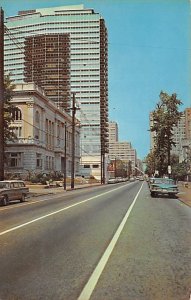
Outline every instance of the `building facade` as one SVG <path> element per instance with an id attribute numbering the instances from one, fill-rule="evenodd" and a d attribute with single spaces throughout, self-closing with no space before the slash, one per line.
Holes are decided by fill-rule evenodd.
<path id="1" fill-rule="evenodd" d="M 69 35 L 69 45 L 62 44 L 67 58 L 68 53 L 67 48 L 70 52 L 70 78 L 66 78 L 66 82 L 62 82 L 66 89 L 63 92 L 63 85 L 57 95 L 61 97 L 62 92 L 67 94 L 70 86 L 72 92 L 76 93 L 76 102 L 80 109 L 77 112 L 77 117 L 81 123 L 81 154 L 82 158 L 81 162 L 82 166 L 81 172 L 83 173 L 85 164 L 89 161 L 89 157 L 95 160 L 95 164 L 99 163 L 100 175 L 101 179 L 105 177 L 105 165 L 108 148 L 108 50 L 107 29 L 103 18 L 92 9 L 85 9 L 83 5 L 76 5 L 40 9 L 25 11 L 20 11 L 17 16 L 10 17 L 6 19 L 5 49 L 5 71 L 12 73 L 12 78 L 17 83 L 33 80 L 29 71 L 37 64 L 41 67 L 36 56 L 41 56 L 42 63 L 45 61 L 40 52 L 53 55 L 45 62 L 50 65 L 54 63 L 54 67 L 43 67 L 41 75 L 35 74 L 40 81 L 46 72 L 46 81 L 43 77 L 43 84 L 47 91 L 51 85 L 57 85 L 52 93 L 56 90 L 63 71 L 65 70 L 65 76 L 69 76 L 64 66 L 59 66 L 60 75 L 55 73 L 55 62 L 50 60 L 59 55 L 58 48 L 55 53 L 52 46 L 45 46 L 46 37 L 51 39 L 53 34 L 57 40 L 62 35 Z M 64 108 L 68 109 L 68 97 L 65 101 L 63 97 Z M 33 49 L 33 64 L 30 60 L 30 49 Z M 33 41 L 37 46 L 37 41 L 39 42 L 36 51 L 32 45 Z M 55 82 L 50 81 L 50 77 L 54 75 Z M 53 101 L 60 103 L 59 97 Z M 40 46 L 40 40 L 42 40 L 42 49 Z M 49 96 L 51 96 L 51 91 L 49 90 Z M 54 46 L 58 44 L 56 40 Z M 70 85 L 68 81 L 70 79 Z"/>
<path id="2" fill-rule="evenodd" d="M 176 145 L 172 145 L 171 155 L 172 154 L 174 154 L 178 156 L 179 158 L 179 162 L 181 162 L 184 160 L 184 156 L 183 147 L 184 140 L 186 140 L 186 136 L 185 119 L 185 113 L 182 113 L 182 115 L 179 121 L 178 122 L 177 127 L 176 125 L 173 129 L 173 140 L 175 144 Z"/>
<path id="3" fill-rule="evenodd" d="M 14 141 L 10 141 L 5 149 L 6 157 L 6 173 L 11 174 L 15 174 L 25 176 L 29 173 L 50 173 L 54 171 L 64 174 L 65 160 L 66 162 L 66 175 L 71 175 L 72 159 L 71 155 L 72 141 L 72 118 L 68 114 L 57 108 L 55 104 L 46 97 L 44 91 L 33 83 L 24 84 L 17 84 L 14 90 L 13 97 L 11 101 L 15 109 L 13 111 L 13 121 L 10 126 L 17 137 Z M 75 167 L 75 172 L 79 173 L 80 157 L 80 129 L 76 125 L 75 132 L 75 159 L 74 163 Z"/>
<path id="4" fill-rule="evenodd" d="M 191 144 L 191 108 L 186 108 L 185 111 L 185 125 L 186 139 L 190 141 Z"/>
<path id="5" fill-rule="evenodd" d="M 127 142 L 115 142 L 110 144 L 109 145 L 109 158 L 110 160 L 114 160 L 117 159 L 127 163 L 127 162 L 131 161 L 132 165 L 132 168 L 135 169 L 137 158 L 136 150 L 132 148 L 131 143 Z"/>
<path id="6" fill-rule="evenodd" d="M 38 35 L 26 37 L 25 42 L 24 50 L 25 54 L 24 73 L 24 82 L 34 82 L 39 86 L 43 88 L 47 97 L 55 103 L 57 107 L 62 108 L 69 113 L 70 105 L 70 93 L 71 89 L 70 84 L 70 43 L 69 34 L 41 34 L 43 35 Z"/>

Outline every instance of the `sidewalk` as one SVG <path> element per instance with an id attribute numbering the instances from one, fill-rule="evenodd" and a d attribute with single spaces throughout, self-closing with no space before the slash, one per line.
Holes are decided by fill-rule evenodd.
<path id="1" fill-rule="evenodd" d="M 185 187 L 183 183 L 179 183 L 178 187 L 179 185 L 179 188 L 180 194 L 178 194 L 178 198 L 183 202 L 186 204 L 191 207 L 191 183 L 188 183 L 188 187 Z"/>
<path id="2" fill-rule="evenodd" d="M 66 191 L 71 191 L 71 190 L 70 186 L 67 186 L 67 190 L 65 191 L 63 187 L 47 187 L 47 185 L 35 184 L 31 184 L 33 185 L 26 185 L 29 189 L 29 194 L 27 198 L 40 197 L 38 196 L 49 195 L 53 195 L 68 192 Z M 74 190 L 79 189 L 85 188 L 92 187 L 100 185 L 100 183 L 93 183 L 91 184 L 86 183 L 82 184 L 75 184 Z"/>

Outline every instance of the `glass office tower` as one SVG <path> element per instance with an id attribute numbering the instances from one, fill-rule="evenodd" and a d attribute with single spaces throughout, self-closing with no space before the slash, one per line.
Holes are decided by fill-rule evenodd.
<path id="1" fill-rule="evenodd" d="M 69 39 L 70 49 L 65 49 L 66 57 L 70 51 L 70 64 L 67 70 L 63 71 L 64 65 L 63 63 L 61 76 L 57 76 L 55 71 L 54 75 L 44 67 L 42 69 L 47 79 L 42 79 L 42 73 L 39 78 L 47 87 L 47 82 L 50 83 L 50 73 L 54 78 L 55 88 L 60 85 L 56 81 L 63 79 L 62 73 L 67 79 L 64 83 L 63 92 L 61 87 L 59 92 L 55 93 L 52 98 L 55 102 L 60 103 L 60 99 L 56 99 L 54 95 L 70 94 L 75 92 L 76 101 L 78 108 L 76 116 L 80 119 L 81 125 L 81 149 L 83 165 L 87 167 L 86 161 L 91 161 L 89 166 L 91 174 L 93 166 L 100 169 L 100 177 L 104 182 L 105 174 L 105 156 L 108 151 L 108 52 L 107 29 L 103 18 L 92 9 L 85 9 L 83 5 L 67 6 L 21 11 L 17 15 L 6 19 L 5 48 L 5 72 L 11 72 L 13 80 L 17 83 L 32 80 L 30 74 L 32 67 L 30 63 L 30 47 L 37 47 L 35 41 L 40 39 L 44 41 L 46 36 L 57 38 L 61 35 L 65 34 Z M 42 42 L 42 51 L 51 52 L 51 50 Z M 60 49 L 52 52 L 53 57 L 59 56 Z M 39 43 L 35 55 L 40 55 Z M 63 107 L 68 108 L 69 104 L 63 103 Z M 42 64 L 46 64 L 46 60 L 42 58 Z M 36 57 L 36 65 L 38 62 L 38 57 Z M 63 98 L 63 101 L 68 101 L 68 99 Z M 48 64 L 52 65 L 49 59 Z M 63 47 L 67 47 L 63 42 Z M 68 79 L 71 79 L 69 85 Z M 68 73 L 69 69 L 70 75 Z"/>

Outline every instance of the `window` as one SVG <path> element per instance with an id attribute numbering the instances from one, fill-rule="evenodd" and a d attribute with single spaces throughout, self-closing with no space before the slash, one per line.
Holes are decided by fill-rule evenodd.
<path id="1" fill-rule="evenodd" d="M 17 120 L 22 120 L 22 114 L 21 110 L 17 107 L 15 107 L 12 112 L 12 116 L 15 122 Z"/>
<path id="2" fill-rule="evenodd" d="M 22 167 L 22 153 L 9 153 L 8 156 L 8 166 L 11 167 Z"/>
<path id="3" fill-rule="evenodd" d="M 40 115 L 38 111 L 36 111 L 35 116 L 35 126 L 36 124 L 34 132 L 34 138 L 38 140 L 39 140 L 40 136 Z"/>
<path id="4" fill-rule="evenodd" d="M 84 165 L 84 168 L 90 168 L 90 165 Z"/>
<path id="5" fill-rule="evenodd" d="M 60 126 L 58 123 L 57 128 L 57 146 L 60 146 Z"/>
<path id="6" fill-rule="evenodd" d="M 12 126 L 12 131 L 18 139 L 20 137 L 22 136 L 22 127 L 20 126 L 14 126 L 13 128 Z"/>
<path id="7" fill-rule="evenodd" d="M 42 168 L 42 155 L 40 153 L 36 153 L 36 167 L 38 168 Z"/>
<path id="8" fill-rule="evenodd" d="M 99 165 L 98 164 L 94 164 L 93 167 L 94 168 L 99 168 Z"/>

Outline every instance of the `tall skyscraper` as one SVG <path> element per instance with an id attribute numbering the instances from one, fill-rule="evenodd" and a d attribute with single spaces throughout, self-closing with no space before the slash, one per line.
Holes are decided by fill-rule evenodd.
<path id="1" fill-rule="evenodd" d="M 77 112 L 77 118 L 79 118 L 81 123 L 81 132 L 82 166 L 91 159 L 90 172 L 93 176 L 93 165 L 99 165 L 100 173 L 101 177 L 104 177 L 105 167 L 105 157 L 108 150 L 108 50 L 107 29 L 103 18 L 92 9 L 85 9 L 83 5 L 66 6 L 24 11 L 20 11 L 17 16 L 10 17 L 6 19 L 5 49 L 5 70 L 12 73 L 12 78 L 18 83 L 32 80 L 40 82 L 51 99 L 60 104 L 67 110 L 69 108 L 68 101 L 68 96 L 71 92 L 75 92 L 77 102 L 80 108 Z M 70 40 L 67 44 L 58 40 L 61 38 Z M 32 69 L 36 71 L 36 77 L 29 73 Z M 68 57 L 70 51 L 70 65 L 68 65 Z M 33 53 L 30 61 L 30 49 Z M 57 40 L 51 44 L 51 39 Z M 67 74 L 70 69 L 70 76 Z"/>

